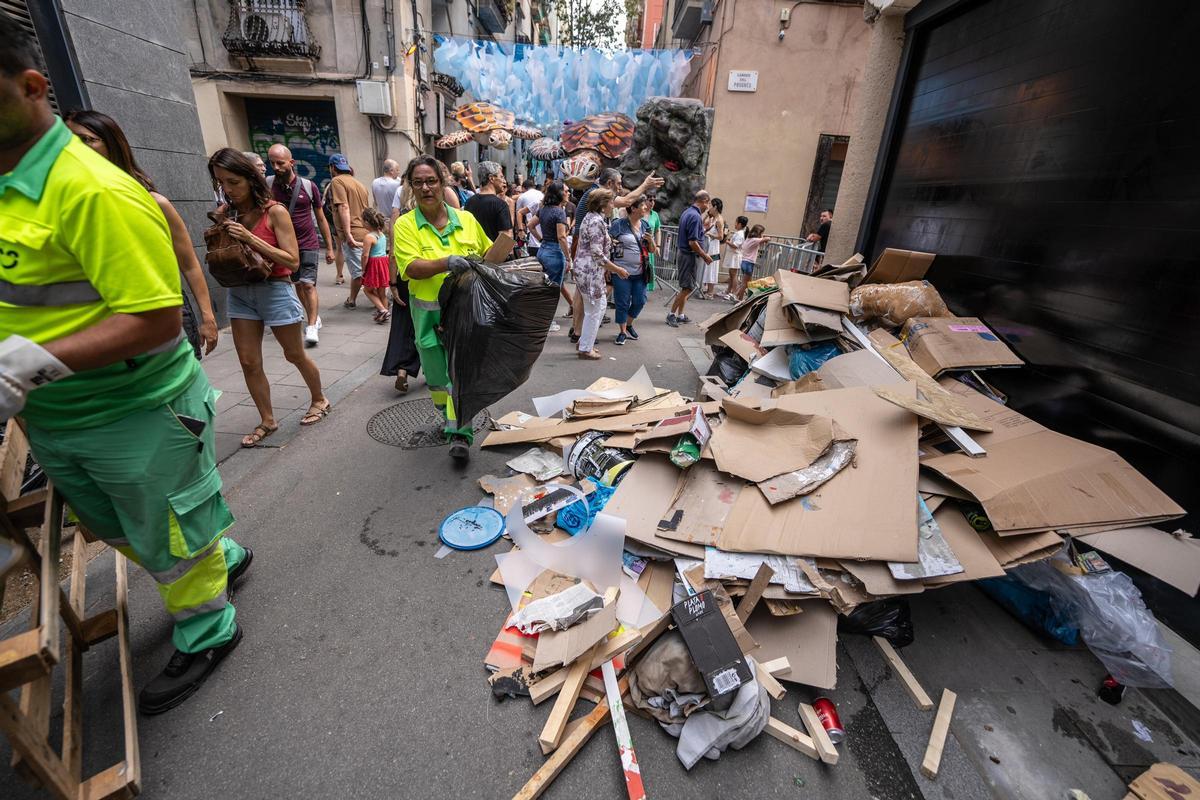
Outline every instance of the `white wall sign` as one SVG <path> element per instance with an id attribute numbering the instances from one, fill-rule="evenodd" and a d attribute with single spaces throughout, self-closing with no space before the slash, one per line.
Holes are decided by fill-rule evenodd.
<path id="1" fill-rule="evenodd" d="M 745 198 L 744 211 L 750 213 L 768 213 L 769 194 L 760 194 L 748 193 Z"/>
<path id="2" fill-rule="evenodd" d="M 745 71 L 731 70 L 729 74 L 728 87 L 728 91 L 735 92 L 756 92 L 758 75 L 758 71 Z"/>

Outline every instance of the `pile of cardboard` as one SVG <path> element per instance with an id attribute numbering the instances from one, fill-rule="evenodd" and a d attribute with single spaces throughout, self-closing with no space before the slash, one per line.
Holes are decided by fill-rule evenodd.
<path id="1" fill-rule="evenodd" d="M 869 272 L 858 261 L 824 270 L 826 278 L 779 272 L 773 288 L 703 322 L 707 343 L 741 375 L 732 385 L 706 378 L 698 402 L 652 386 L 644 370 L 627 381 L 603 379 L 589 388 L 537 399 L 538 416 L 516 413 L 501 419 L 482 446 L 536 445 L 553 461 L 570 454 L 579 436 L 602 431 L 621 477 L 593 527 L 608 526 L 621 540 L 621 585 L 596 585 L 572 567 L 543 570 L 533 557 L 518 587 L 503 568 L 492 579 L 508 586 L 514 614 L 529 603 L 562 596 L 582 582 L 592 606 L 563 629 L 533 634 L 513 628 L 511 613 L 486 660 L 496 691 L 530 695 L 535 703 L 558 697 L 540 741 L 549 759 L 521 796 L 536 796 L 610 713 L 602 700 L 627 684 L 606 685 L 597 668 L 619 674 L 681 616 L 680 603 L 703 596 L 736 643 L 735 653 L 715 653 L 728 674 L 759 681 L 772 694 L 784 692 L 780 681 L 827 689 L 835 686 L 838 619 L 865 603 L 1005 574 L 1006 568 L 1048 557 L 1062 548 L 1064 536 L 1172 537 L 1146 526 L 1183 515 L 1183 510 L 1114 452 L 1053 432 L 1008 407 L 979 371 L 1017 366 L 1022 362 L 983 321 L 973 318 L 907 315 L 941 303 L 923 277 L 932 255 L 890 251 Z M 502 513 L 522 515 L 546 542 L 577 546 L 530 500 L 558 493 L 529 472 L 483 481 Z M 765 732 L 816 758 L 837 760 L 819 723 L 803 734 L 771 719 Z M 886 291 L 873 290 L 874 319 L 852 316 L 854 287 L 879 285 L 899 287 L 889 308 Z M 677 437 L 688 430 L 703 437 L 699 460 L 683 469 L 670 456 Z M 593 714 L 570 727 L 566 722 L 578 697 L 601 703 Z M 595 491 L 604 478 L 565 474 L 549 479 Z M 831 347 L 837 353 L 801 376 L 791 366 Z M 688 421 L 704 415 L 706 435 Z M 528 453 L 510 464 L 538 461 Z M 697 667 L 708 658 L 691 649 Z"/>

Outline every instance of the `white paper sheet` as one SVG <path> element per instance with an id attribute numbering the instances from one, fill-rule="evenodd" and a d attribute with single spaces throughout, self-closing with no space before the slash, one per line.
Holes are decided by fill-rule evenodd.
<path id="1" fill-rule="evenodd" d="M 633 397 L 640 401 L 647 401 L 653 399 L 656 393 L 645 366 L 643 364 L 629 379 L 609 389 L 596 392 L 578 389 L 568 389 L 553 395 L 534 397 L 533 402 L 538 416 L 546 418 L 558 416 L 576 400 L 585 397 L 592 397 L 608 399 L 617 399 Z"/>
<path id="2" fill-rule="evenodd" d="M 705 577 L 710 579 L 733 578 L 753 579 L 761 564 L 766 563 L 775 571 L 768 582 L 784 586 L 787 591 L 808 594 L 815 593 L 816 589 L 796 564 L 794 558 L 785 556 L 762 554 L 751 554 L 727 552 L 714 547 L 706 547 L 705 556 Z M 810 559 L 809 563 L 815 568 L 815 564 Z"/>
<path id="3" fill-rule="evenodd" d="M 888 567 L 894 579 L 901 580 L 913 580 L 962 573 L 964 569 L 947 542 L 923 499 L 918 494 L 918 562 L 888 562 Z"/>

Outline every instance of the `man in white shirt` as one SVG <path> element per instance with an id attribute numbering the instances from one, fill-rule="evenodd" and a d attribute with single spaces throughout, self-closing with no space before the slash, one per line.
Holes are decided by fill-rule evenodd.
<path id="1" fill-rule="evenodd" d="M 516 200 L 516 224 L 518 232 L 527 234 L 527 248 L 530 256 L 536 256 L 541 243 L 537 226 L 529 226 L 528 221 L 536 215 L 544 199 L 544 193 L 537 189 L 534 180 L 527 177 L 522 184 L 524 191 Z"/>
<path id="2" fill-rule="evenodd" d="M 387 218 L 391 213 L 395 196 L 402 184 L 400 176 L 400 165 L 392 159 L 387 159 L 382 163 L 383 174 L 372 182 L 370 189 L 373 206 Z"/>

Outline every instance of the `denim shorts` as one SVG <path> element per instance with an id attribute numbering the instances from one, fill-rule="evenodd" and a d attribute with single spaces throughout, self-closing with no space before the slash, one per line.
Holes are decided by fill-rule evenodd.
<path id="1" fill-rule="evenodd" d="M 318 268 L 320 257 L 320 250 L 301 250 L 299 253 L 299 265 L 296 271 L 292 273 L 291 280 L 295 283 L 303 282 L 313 285 L 317 283 Z"/>
<path id="2" fill-rule="evenodd" d="M 228 316 L 233 319 L 243 319 L 259 321 L 270 327 L 282 326 L 299 323 L 306 319 L 306 315 L 290 280 L 269 280 L 261 283 L 229 288 L 228 293 Z"/>
<path id="3" fill-rule="evenodd" d="M 351 280 L 362 279 L 364 267 L 361 260 L 362 252 L 361 247 L 352 247 L 347 243 L 343 243 L 342 247 L 346 268 L 349 272 Z"/>
<path id="4" fill-rule="evenodd" d="M 752 274 L 756 265 L 755 262 L 744 260 L 740 262 L 740 269 L 743 274 L 748 276 Z"/>

